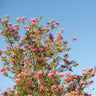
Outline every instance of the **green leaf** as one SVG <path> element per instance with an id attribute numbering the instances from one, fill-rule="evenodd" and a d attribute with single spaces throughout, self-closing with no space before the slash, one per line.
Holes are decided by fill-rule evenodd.
<path id="1" fill-rule="evenodd" d="M 42 16 L 40 16 L 40 21 L 42 18 Z"/>
<path id="2" fill-rule="evenodd" d="M 51 27 L 51 29 L 54 29 L 55 28 L 53 24 Z"/>
<path id="3" fill-rule="evenodd" d="M 17 21 L 18 24 L 21 22 Z"/>
<path id="4" fill-rule="evenodd" d="M 6 72 L 4 72 L 4 75 L 8 77 L 8 73 Z"/>
<path id="5" fill-rule="evenodd" d="M 23 19 L 22 22 L 23 26 L 25 23 L 25 21 Z"/>

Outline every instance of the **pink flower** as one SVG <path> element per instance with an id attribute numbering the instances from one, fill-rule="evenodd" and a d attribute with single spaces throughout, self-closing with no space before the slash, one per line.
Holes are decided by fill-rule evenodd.
<path id="1" fill-rule="evenodd" d="M 63 86 L 59 86 L 59 87 L 62 91 L 64 88 Z"/>
<path id="2" fill-rule="evenodd" d="M 43 76 L 43 72 L 42 71 L 38 71 L 37 73 L 37 77 L 39 77 Z"/>
<path id="3" fill-rule="evenodd" d="M 40 91 L 46 91 L 47 89 L 47 88 L 42 86 L 41 88 L 40 86 Z"/>
<path id="4" fill-rule="evenodd" d="M 13 64 L 15 61 L 15 59 L 10 60 L 12 61 Z"/>
<path id="5" fill-rule="evenodd" d="M 75 36 L 73 39 L 72 37 L 72 40 L 76 40 Z"/>
<path id="6" fill-rule="evenodd" d="M 22 36 L 20 39 L 20 41 L 24 41 L 22 40 L 27 39 L 27 36 Z"/>
<path id="7" fill-rule="evenodd" d="M 32 79 L 27 79 L 26 81 L 29 85 L 32 81 Z"/>
<path id="8" fill-rule="evenodd" d="M 46 27 L 44 27 L 43 30 L 47 30 L 45 31 L 49 32 L 49 29 Z"/>
<path id="9" fill-rule="evenodd" d="M 91 81 L 89 80 L 88 79 L 87 84 L 92 84 L 93 83 L 92 79 Z"/>
<path id="10" fill-rule="evenodd" d="M 0 68 L 0 72 L 6 71 L 6 67 L 2 68 Z"/>
<path id="11" fill-rule="evenodd" d="M 17 79 L 15 79 L 15 83 L 17 83 L 21 81 L 21 79 L 19 78 Z"/>
<path id="12" fill-rule="evenodd" d="M 69 93 L 66 93 L 65 96 L 73 96 Z"/>
<path id="13" fill-rule="evenodd" d="M 54 73 L 55 75 L 55 69 L 53 69 L 52 68 L 51 73 Z"/>
<path id="14" fill-rule="evenodd" d="M 24 29 L 29 28 L 29 26 L 24 26 Z"/>
<path id="15" fill-rule="evenodd" d="M 32 18 L 31 17 L 30 22 L 34 22 L 35 23 L 37 19 L 38 18 Z"/>
<path id="16" fill-rule="evenodd" d="M 45 57 L 45 60 L 49 60 L 49 58 L 47 57 Z"/>
<path id="17" fill-rule="evenodd" d="M 18 24 L 15 24 L 14 27 L 18 27 Z"/>
<path id="18" fill-rule="evenodd" d="M 54 73 L 50 73 L 46 76 L 49 77 L 54 77 Z"/>
<path id="19" fill-rule="evenodd" d="M 53 26 L 56 28 L 59 26 L 55 25 Z"/>
<path id="20" fill-rule="evenodd" d="M 48 22 L 46 24 L 48 25 L 52 22 Z"/>
<path id="21" fill-rule="evenodd" d="M 15 19 L 18 21 L 22 20 L 18 17 L 18 18 Z"/>
<path id="22" fill-rule="evenodd" d="M 27 76 L 29 75 L 25 72 L 22 72 L 20 73 L 21 77 L 26 76 Z"/>
<path id="23" fill-rule="evenodd" d="M 32 22 L 31 25 L 35 25 L 36 22 Z"/>
<path id="24" fill-rule="evenodd" d="M 74 85 L 73 84 L 72 81 L 69 85 L 70 86 Z"/>
<path id="25" fill-rule="evenodd" d="M 1 58 L 4 59 L 2 58 L 6 58 L 6 56 L 2 56 Z"/>
<path id="26" fill-rule="evenodd" d="M 65 75 L 61 73 L 58 73 L 57 76 L 62 77 Z"/>
<path id="27" fill-rule="evenodd" d="M 5 91 L 0 94 L 3 95 L 4 95 L 8 92 Z"/>
<path id="28" fill-rule="evenodd" d="M 46 38 L 45 40 L 44 38 L 43 42 L 47 42 Z"/>
<path id="29" fill-rule="evenodd" d="M 77 92 L 73 91 L 72 90 L 71 95 L 75 95 L 76 93 Z"/>
<path id="30" fill-rule="evenodd" d="M 50 23 L 53 23 L 54 21 L 54 19 L 51 19 Z"/>
<path id="31" fill-rule="evenodd" d="M 27 29 L 24 30 L 27 32 L 29 32 L 29 30 Z"/>
<path id="32" fill-rule="evenodd" d="M 34 96 L 32 95 L 28 94 L 30 95 L 26 95 L 29 96 Z"/>
<path id="33" fill-rule="evenodd" d="M 51 85 L 51 90 L 56 90 L 57 88 L 56 84 L 55 86 L 54 84 L 52 87 Z"/>
<path id="34" fill-rule="evenodd" d="M 12 64 L 10 68 L 11 69 L 15 69 L 15 68 Z"/>
<path id="35" fill-rule="evenodd" d="M 9 17 L 7 14 L 5 17 Z"/>
<path id="36" fill-rule="evenodd" d="M 63 58 L 62 61 L 65 61 L 66 59 L 67 58 Z"/>
<path id="37" fill-rule="evenodd" d="M 79 84 L 82 85 L 86 82 L 84 81 L 80 81 Z"/>
<path id="38" fill-rule="evenodd" d="M 81 71 L 86 71 L 87 69 L 86 68 Z"/>
<path id="39" fill-rule="evenodd" d="M 3 31 L 0 31 L 1 34 Z"/>
<path id="40" fill-rule="evenodd" d="M 22 19 L 23 20 L 25 20 L 27 18 L 23 16 Z"/>
<path id="41" fill-rule="evenodd" d="M 66 76 L 71 77 L 71 74 L 69 73 L 65 73 Z"/>
<path id="42" fill-rule="evenodd" d="M 12 24 L 10 23 L 7 24 L 10 26 L 12 26 Z"/>
<path id="43" fill-rule="evenodd" d="M 82 75 L 87 75 L 89 73 L 87 72 L 82 72 Z"/>
<path id="44" fill-rule="evenodd" d="M 64 44 L 64 47 L 67 47 L 67 44 Z"/>
<path id="45" fill-rule="evenodd" d="M 87 72 L 92 72 L 93 70 L 93 68 L 91 68 L 87 70 L 89 71 Z"/>
<path id="46" fill-rule="evenodd" d="M 13 85 L 14 90 L 16 87 L 16 85 Z"/>

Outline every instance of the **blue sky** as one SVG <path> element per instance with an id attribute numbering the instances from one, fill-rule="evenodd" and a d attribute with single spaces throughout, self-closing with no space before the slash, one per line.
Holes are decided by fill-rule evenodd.
<path id="1" fill-rule="evenodd" d="M 53 18 L 54 19 L 59 22 L 60 22 L 60 27 L 56 31 L 58 32 L 60 28 L 64 28 L 65 30 L 64 36 L 65 41 L 66 39 L 71 40 L 72 37 L 76 37 L 77 39 L 77 41 L 69 43 L 69 44 L 72 48 L 73 49 L 69 52 L 71 57 L 69 58 L 74 59 L 79 63 L 80 66 L 76 68 L 74 68 L 74 70 L 77 74 L 81 74 L 83 68 L 87 68 L 92 67 L 95 65 L 96 65 L 96 0 L 0 0 L 0 17 L 4 17 L 6 15 L 10 15 L 11 17 L 10 22 L 13 23 L 17 23 L 14 21 L 17 17 L 21 17 L 26 16 L 28 19 L 29 17 L 30 13 L 32 17 L 38 17 L 42 15 L 43 19 L 42 18 L 42 22 L 46 22 Z M 8 86 L 12 86 L 11 82 L 12 81 L 0 75 L 0 86 L 4 88 Z M 6 44 L 2 42 L 2 36 L 0 39 L 1 43 L 0 41 L 0 49 L 3 49 Z M 96 87 L 93 85 L 96 85 L 96 81 L 94 78 L 94 84 L 89 88 Z M 94 91 L 95 92 L 96 94 L 96 91 Z M 96 76 L 95 77 L 96 79 Z"/>

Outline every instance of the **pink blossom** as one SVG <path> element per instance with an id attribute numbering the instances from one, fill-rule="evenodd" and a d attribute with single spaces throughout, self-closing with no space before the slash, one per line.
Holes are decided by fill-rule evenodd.
<path id="1" fill-rule="evenodd" d="M 43 42 L 47 42 L 46 38 L 44 41 L 43 39 Z"/>
<path id="2" fill-rule="evenodd" d="M 18 18 L 15 19 L 18 21 L 22 20 L 18 17 Z"/>
<path id="3" fill-rule="evenodd" d="M 43 76 L 43 72 L 42 71 L 38 71 L 37 73 L 37 77 L 39 77 Z"/>
<path id="4" fill-rule="evenodd" d="M 89 80 L 88 79 L 87 84 L 92 84 L 93 83 L 92 79 L 91 81 Z"/>
<path id="5" fill-rule="evenodd" d="M 12 64 L 10 68 L 11 69 L 15 69 L 15 68 Z"/>
<path id="6" fill-rule="evenodd" d="M 49 60 L 49 58 L 47 57 L 45 57 L 45 60 Z"/>
<path id="7" fill-rule="evenodd" d="M 75 36 L 73 39 L 72 37 L 72 40 L 76 40 Z"/>
<path id="8" fill-rule="evenodd" d="M 58 73 L 57 76 L 62 77 L 65 75 L 61 73 Z"/>
<path id="9" fill-rule="evenodd" d="M 0 72 L 6 71 L 6 67 L 2 67 L 4 68 L 0 68 Z"/>
<path id="10" fill-rule="evenodd" d="M 54 84 L 52 87 L 51 85 L 51 90 L 56 90 L 57 88 L 56 84 L 55 86 Z"/>
<path id="11" fill-rule="evenodd" d="M 82 72 L 82 75 L 87 75 L 89 73 L 87 72 Z"/>
<path id="12" fill-rule="evenodd" d="M 64 44 L 64 47 L 67 47 L 67 44 Z"/>
<path id="13" fill-rule="evenodd" d="M 1 34 L 3 31 L 0 31 Z"/>
<path id="14" fill-rule="evenodd" d="M 55 75 L 55 69 L 53 69 L 52 68 L 51 73 L 54 73 Z"/>
<path id="15" fill-rule="evenodd" d="M 31 17 L 30 22 L 36 22 L 37 18 L 32 18 Z"/>
<path id="16" fill-rule="evenodd" d="M 90 68 L 90 70 L 89 68 L 87 72 L 92 72 L 93 70 L 93 68 Z"/>
<path id="17" fill-rule="evenodd" d="M 65 73 L 66 76 L 70 77 L 72 75 L 69 73 Z"/>
<path id="18" fill-rule="evenodd" d="M 86 71 L 87 69 L 86 68 L 81 71 Z"/>
<path id="19" fill-rule="evenodd" d="M 27 76 L 29 75 L 25 72 L 21 72 L 20 75 L 21 73 L 21 77 L 26 76 Z"/>
<path id="20" fill-rule="evenodd" d="M 4 16 L 7 17 L 8 17 L 8 15 Z"/>
<path id="21" fill-rule="evenodd" d="M 26 81 L 29 85 L 32 81 L 32 79 L 27 79 Z"/>
<path id="22" fill-rule="evenodd" d="M 29 26 L 24 26 L 24 29 L 29 28 Z"/>
<path id="23" fill-rule="evenodd" d="M 20 77 L 19 79 L 18 77 L 16 80 L 15 78 L 15 83 L 17 83 L 21 81 Z"/>
<path id="24" fill-rule="evenodd" d="M 26 95 L 29 96 L 34 96 L 32 95 L 28 94 L 30 95 Z"/>
<path id="25" fill-rule="evenodd" d="M 48 89 L 46 87 L 42 86 L 41 88 L 40 86 L 40 91 L 46 91 Z"/>
<path id="26" fill-rule="evenodd" d="M 10 23 L 7 24 L 10 26 L 12 26 L 12 24 Z"/>
<path id="27" fill-rule="evenodd" d="M 25 20 L 27 18 L 23 16 L 22 19 L 23 20 Z"/>
<path id="28" fill-rule="evenodd" d="M 72 95 L 76 94 L 76 92 L 74 91 L 72 91 L 71 94 Z"/>
<path id="29" fill-rule="evenodd" d="M 66 59 L 67 58 L 63 58 L 62 61 L 65 61 Z"/>
<path id="30" fill-rule="evenodd" d="M 7 57 L 5 56 L 1 56 L 2 59 Z"/>
<path id="31" fill-rule="evenodd" d="M 18 24 L 15 24 L 14 27 L 18 27 Z"/>
<path id="32" fill-rule="evenodd" d="M 49 77 L 54 77 L 54 73 L 50 73 L 46 76 Z"/>
<path id="33" fill-rule="evenodd" d="M 53 23 L 54 21 L 54 19 L 51 19 L 50 23 Z"/>
<path id="34" fill-rule="evenodd" d="M 59 86 L 59 87 L 62 91 L 64 88 L 63 86 Z"/>
<path id="35" fill-rule="evenodd" d="M 8 92 L 5 91 L 0 94 L 3 95 L 4 95 Z"/>
<path id="36" fill-rule="evenodd" d="M 80 81 L 79 84 L 82 85 L 86 82 L 84 81 Z"/>
<path id="37" fill-rule="evenodd" d="M 66 93 L 65 96 L 73 96 L 69 93 Z"/>
<path id="38" fill-rule="evenodd" d="M 16 87 L 16 85 L 13 85 L 14 90 Z"/>
<path id="39" fill-rule="evenodd" d="M 31 25 L 35 25 L 35 22 L 32 22 Z"/>

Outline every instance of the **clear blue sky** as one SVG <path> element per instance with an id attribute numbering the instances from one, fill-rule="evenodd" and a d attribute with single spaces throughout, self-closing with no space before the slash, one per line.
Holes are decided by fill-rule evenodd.
<path id="1" fill-rule="evenodd" d="M 86 68 L 93 67 L 95 64 L 96 66 L 96 0 L 0 0 L 0 17 L 4 17 L 6 15 L 10 15 L 11 17 L 11 18 L 10 22 L 14 23 L 14 21 L 17 17 L 21 17 L 26 16 L 28 19 L 29 17 L 30 13 L 32 17 L 39 17 L 41 14 L 43 18 L 42 22 L 46 22 L 45 23 L 51 19 L 52 18 L 61 23 L 59 28 L 64 28 L 65 30 L 64 38 L 70 40 L 71 40 L 72 37 L 76 37 L 77 39 L 77 41 L 70 43 L 72 49 L 70 53 L 71 59 L 75 59 L 80 65 L 79 67 L 75 68 L 74 69 L 77 74 L 82 74 L 80 73 L 82 69 L 88 67 Z M 12 86 L 11 82 L 8 78 L 8 80 L 4 77 L 0 75 L 0 86 L 4 88 L 7 86 Z M 7 44 L 2 43 L 2 36 L 0 39 L 0 49 L 5 48 L 3 47 Z M 96 87 L 93 85 L 96 85 L 96 81 L 94 78 L 94 84 L 89 88 Z M 57 32 L 59 31 L 58 29 Z M 96 91 L 94 91 L 95 92 L 96 94 Z"/>

